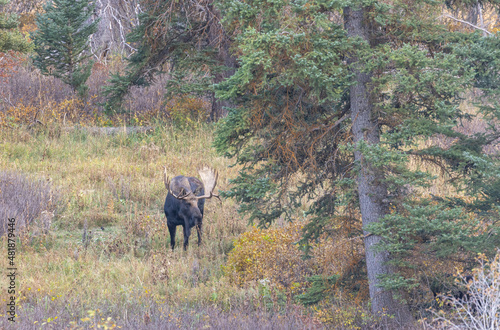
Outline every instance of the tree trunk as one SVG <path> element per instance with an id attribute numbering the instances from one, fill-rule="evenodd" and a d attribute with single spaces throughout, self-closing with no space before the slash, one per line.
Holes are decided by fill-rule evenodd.
<path id="1" fill-rule="evenodd" d="M 388 263 L 390 256 L 387 251 L 377 252 L 373 247 L 381 241 L 381 236 L 370 235 L 364 228 L 366 261 L 369 284 L 369 291 L 374 315 L 381 317 L 384 327 L 398 329 L 412 328 L 414 320 L 407 306 L 395 300 L 392 291 L 385 290 L 379 286 L 380 282 L 380 276 L 391 274 L 392 270 Z M 377 120 L 373 114 L 373 103 L 369 85 L 370 81 L 370 75 L 362 72 L 362 65 L 355 63 L 359 60 L 354 55 L 348 60 L 353 65 L 353 72 L 357 83 L 350 88 L 350 101 L 352 125 L 352 129 L 355 145 L 363 140 L 368 144 L 376 144 L 380 142 L 379 127 Z M 359 199 L 361 211 L 363 228 L 374 222 L 378 222 L 388 211 L 384 200 L 387 196 L 387 189 L 383 183 L 384 173 L 363 160 L 363 155 L 358 149 L 355 153 L 355 160 L 361 167 L 357 179 Z M 350 38 L 361 37 L 369 43 L 369 29 L 364 23 L 364 9 L 345 8 L 344 13 L 345 27 Z M 387 317 L 394 314 L 394 318 Z"/>
<path id="2" fill-rule="evenodd" d="M 127 55 L 137 50 L 133 46 L 126 41 L 126 36 L 132 31 L 133 27 L 138 25 L 139 21 L 138 17 L 141 11 L 139 0 L 96 0 L 93 20 L 100 18 L 98 26 L 97 32 L 92 35 L 90 39 L 90 47 L 92 52 L 99 60 L 106 61 L 108 56 L 115 52 Z"/>
<path id="3" fill-rule="evenodd" d="M 210 26 L 208 37 L 208 43 L 218 49 L 217 60 L 219 64 L 225 66 L 228 70 L 214 74 L 213 84 L 217 84 L 232 76 L 235 72 L 237 65 L 236 57 L 232 55 L 230 50 L 231 42 L 230 38 L 227 35 L 220 21 L 221 19 L 221 15 L 218 9 L 213 6 L 210 7 L 214 15 L 213 23 Z M 210 119 L 213 123 L 228 113 L 224 108 L 235 106 L 230 100 L 220 100 L 215 97 L 215 93 L 212 93 L 212 103 L 211 108 Z"/>

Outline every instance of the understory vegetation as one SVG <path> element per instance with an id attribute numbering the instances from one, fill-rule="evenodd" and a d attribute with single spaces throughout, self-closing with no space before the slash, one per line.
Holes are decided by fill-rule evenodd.
<path id="1" fill-rule="evenodd" d="M 132 0 L 128 1 L 0 0 L 0 266 L 3 270 L 0 282 L 0 328 L 43 329 L 382 329 L 500 329 L 500 147 L 500 16 L 497 2 L 426 1 L 220 0 Z M 178 229 L 173 252 L 163 207 L 167 191 L 162 174 L 203 177 L 196 171 L 206 165 L 218 171 L 217 197 L 205 200 L 202 244 L 197 246 L 194 229 L 186 252 L 182 248 L 183 233 Z M 194 200 L 194 196 L 183 193 L 173 197 Z"/>
<path id="2" fill-rule="evenodd" d="M 253 227 L 237 211 L 237 203 L 232 199 L 212 200 L 207 203 L 204 224 L 204 239 L 201 248 L 192 243 L 187 252 L 169 249 L 168 231 L 162 207 L 166 194 L 161 175 L 164 164 L 170 173 L 196 176 L 196 168 L 208 163 L 219 171 L 218 190 L 225 191 L 239 171 L 238 167 L 229 167 L 231 161 L 217 155 L 212 147 L 214 127 L 199 110 L 208 107 L 203 99 L 179 99 L 164 106 L 154 87 L 137 91 L 130 101 L 143 97 L 147 105 L 129 115 L 110 117 L 100 113 L 96 93 L 86 105 L 51 78 L 41 77 L 29 70 L 29 63 L 15 67 L 16 74 L 3 81 L 11 104 L 3 103 L 0 151 L 0 173 L 2 229 L 9 217 L 16 217 L 17 316 L 15 325 L 25 328 L 63 327 L 76 328 L 207 328 L 228 329 L 323 328 L 368 329 L 377 327 L 377 320 L 370 314 L 362 238 L 345 235 L 360 226 L 360 214 L 351 214 L 349 226 L 333 228 L 309 247 L 309 258 L 305 258 L 301 237 L 309 218 L 306 214 L 290 223 L 282 218 L 267 229 Z M 450 306 L 434 299 L 434 290 L 442 295 L 462 287 L 455 283 L 459 263 L 411 259 L 426 269 L 420 274 L 421 282 L 409 299 L 421 324 L 447 324 L 443 315 L 458 317 Z M 136 125 L 153 126 L 148 133 L 106 135 L 88 133 L 86 126 Z M 450 196 L 450 188 L 444 180 L 433 183 L 432 194 Z M 102 68 L 96 67 L 89 81 L 100 80 Z M 7 255 L 7 238 L 3 235 L 0 254 Z M 24 88 L 30 98 L 16 98 L 18 88 Z M 3 328 L 12 326 L 1 311 L 0 324 Z M 7 268 L 7 258 L 1 258 L 0 267 Z M 3 301 L 8 299 L 7 290 L 1 290 Z"/>
<path id="3" fill-rule="evenodd" d="M 204 223 L 204 240 L 201 247 L 192 244 L 186 253 L 182 249 L 170 250 L 167 225 L 163 209 L 166 192 L 162 179 L 163 166 L 167 166 L 169 173 L 195 176 L 200 165 L 209 164 L 219 171 L 218 190 L 227 189 L 229 179 L 235 176 L 237 169 L 228 167 L 230 161 L 217 155 L 211 146 L 214 127 L 205 123 L 204 112 L 199 112 L 207 103 L 201 99 L 180 99 L 161 107 L 161 100 L 154 88 L 138 91 L 130 99 L 145 105 L 129 116 L 109 117 L 99 113 L 98 98 L 91 94 L 89 102 L 84 104 L 53 78 L 43 77 L 31 72 L 28 63 L 14 68 L 16 73 L 3 80 L 4 94 L 9 103 L 2 103 L 0 141 L 0 210 L 2 217 L 2 230 L 7 229 L 7 218 L 16 217 L 17 314 L 15 327 L 32 328 L 49 327 L 92 328 L 96 327 L 151 328 L 197 328 L 210 327 L 219 329 L 292 328 L 322 328 L 312 313 L 293 301 L 292 296 L 272 283 L 240 285 L 225 270 L 228 258 L 239 235 L 253 228 L 237 213 L 234 201 L 228 200 L 206 202 Z M 121 126 L 125 125 L 153 126 L 149 133 L 105 135 L 88 133 L 85 128 L 91 126 Z M 101 68 L 96 67 L 88 85 L 95 87 L 101 77 Z M 13 327 L 2 308 L 0 319 L 0 327 Z M 7 237 L 3 234 L 0 250 L 7 256 Z M 10 295 L 2 289 L 0 296 L 5 302 Z M 6 269 L 8 260 L 3 257 L 0 266 Z"/>

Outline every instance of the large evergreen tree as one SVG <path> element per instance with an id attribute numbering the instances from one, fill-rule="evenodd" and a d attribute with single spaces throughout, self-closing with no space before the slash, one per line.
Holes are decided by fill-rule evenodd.
<path id="1" fill-rule="evenodd" d="M 437 259 L 451 257 L 467 266 L 477 252 L 491 253 L 499 246 L 498 183 L 496 153 L 484 153 L 486 146 L 496 142 L 499 135 L 494 125 L 486 126 L 483 132 L 465 133 L 459 127 L 474 118 L 474 114 L 464 112 L 460 106 L 466 91 L 474 87 L 487 89 L 485 96 L 496 95 L 494 83 L 481 87 L 479 82 L 498 80 L 498 54 L 492 52 L 490 61 L 477 45 L 498 44 L 497 37 L 484 38 L 480 34 L 449 31 L 436 16 L 446 3 L 422 1 L 342 1 L 249 0 L 244 1 L 223 0 L 227 25 L 242 32 L 237 40 L 240 67 L 232 77 L 218 85 L 218 97 L 232 100 L 236 105 L 219 126 L 216 141 L 217 149 L 243 166 L 227 196 L 236 198 L 241 204 L 241 211 L 249 213 L 252 220 L 258 219 L 263 227 L 282 215 L 295 218 L 304 207 L 311 220 L 306 227 L 305 238 L 312 238 L 352 221 L 358 211 L 361 219 L 372 310 L 389 328 L 412 327 L 413 319 L 402 294 L 416 285 L 419 272 L 424 266 L 414 256 L 419 254 Z M 437 168 L 446 174 L 456 193 L 453 198 L 438 197 L 425 193 L 434 178 L 431 168 Z M 494 99 L 482 99 L 481 118 L 493 124 L 500 118 Z M 446 144 L 430 144 L 438 137 Z"/>
<path id="2" fill-rule="evenodd" d="M 37 30 L 32 36 L 35 46 L 36 55 L 34 59 L 34 63 L 44 75 L 50 75 L 59 78 L 82 96 L 86 93 L 87 87 L 85 83 L 90 75 L 93 62 L 89 60 L 90 56 L 89 49 L 89 37 L 97 30 L 97 21 L 91 22 L 94 4 L 86 0 L 50 0 L 44 7 L 45 13 L 37 15 L 36 20 Z"/>
<path id="3" fill-rule="evenodd" d="M 18 28 L 19 24 L 18 20 L 18 16 L 14 14 L 8 14 L 5 9 L 7 4 L 11 1 L 7 0 L 0 0 L 0 52 L 6 52 L 10 50 L 22 52 L 27 52 L 30 48 L 30 44 L 23 35 L 19 32 Z"/>

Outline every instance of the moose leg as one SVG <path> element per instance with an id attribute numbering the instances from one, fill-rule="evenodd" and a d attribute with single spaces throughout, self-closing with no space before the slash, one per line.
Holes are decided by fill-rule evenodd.
<path id="1" fill-rule="evenodd" d="M 184 250 L 187 250 L 187 247 L 189 243 L 190 230 L 189 226 L 183 226 L 184 230 Z"/>
<path id="2" fill-rule="evenodd" d="M 171 249 L 174 250 L 175 245 L 176 227 L 175 225 L 168 225 L 168 227 L 170 235 L 171 240 L 170 245 L 171 245 Z"/>
<path id="3" fill-rule="evenodd" d="M 196 226 L 198 237 L 198 246 L 202 245 L 201 244 L 202 236 L 202 224 L 201 222 L 196 225 Z"/>

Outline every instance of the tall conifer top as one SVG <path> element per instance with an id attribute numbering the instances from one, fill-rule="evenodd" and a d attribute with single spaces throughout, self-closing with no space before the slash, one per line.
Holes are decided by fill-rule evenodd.
<path id="1" fill-rule="evenodd" d="M 98 20 L 92 21 L 92 16 L 94 8 L 94 3 L 84 0 L 75 1 L 71 0 L 50 0 L 44 7 L 45 13 L 37 15 L 36 22 L 38 29 L 33 36 L 36 53 L 34 64 L 46 75 L 51 75 L 61 79 L 81 95 L 85 94 L 86 88 L 85 83 L 89 76 L 92 65 L 88 60 L 91 55 L 89 51 L 89 38 L 97 29 Z"/>
<path id="2" fill-rule="evenodd" d="M 7 14 L 5 11 L 6 6 L 11 0 L 0 0 L 0 52 L 6 52 L 10 50 L 23 52 L 27 52 L 30 48 L 29 44 L 25 37 L 21 34 L 17 28 L 19 24 L 18 16 L 14 14 Z"/>

